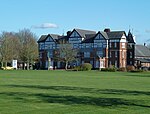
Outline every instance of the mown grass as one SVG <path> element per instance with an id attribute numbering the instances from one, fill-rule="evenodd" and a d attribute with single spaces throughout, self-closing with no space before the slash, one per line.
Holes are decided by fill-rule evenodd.
<path id="1" fill-rule="evenodd" d="M 130 114 L 146 114 L 150 113 L 150 72 L 137 73 L 117 72 L 107 72 L 93 71 L 85 72 L 63 71 L 23 71 L 0 71 L 0 114 Z"/>

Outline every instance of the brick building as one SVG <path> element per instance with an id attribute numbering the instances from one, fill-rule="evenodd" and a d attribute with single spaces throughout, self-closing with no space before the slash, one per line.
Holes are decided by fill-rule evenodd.
<path id="1" fill-rule="evenodd" d="M 64 41 L 68 43 L 72 44 L 73 48 L 79 50 L 80 54 L 77 61 L 76 60 L 73 64 L 77 66 L 82 64 L 84 63 L 88 63 L 92 64 L 93 68 L 104 68 L 108 67 L 112 65 L 118 68 L 125 67 L 128 65 L 134 65 L 134 53 L 135 43 L 132 35 L 130 31 L 129 32 L 127 36 L 125 32 L 126 31 L 111 31 L 110 29 L 106 29 L 103 31 L 97 31 L 99 32 L 89 30 L 77 29 L 73 29 L 72 31 L 68 31 L 66 36 L 63 35 L 63 36 L 55 34 L 42 35 L 38 41 L 39 49 L 40 67 L 44 69 L 47 69 L 50 65 L 50 69 L 55 67 L 60 68 L 64 68 L 64 66 L 62 62 L 54 60 L 54 50 L 57 50 L 59 47 L 59 42 L 63 40 Z M 49 66 L 48 64 L 50 60 L 50 64 Z"/>

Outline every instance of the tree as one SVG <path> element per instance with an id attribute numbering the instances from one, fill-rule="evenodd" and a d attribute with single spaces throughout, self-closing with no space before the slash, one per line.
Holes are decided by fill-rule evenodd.
<path id="1" fill-rule="evenodd" d="M 65 68 L 67 71 L 68 63 L 73 61 L 76 60 L 77 54 L 77 50 L 72 48 L 72 45 L 68 43 L 62 43 L 59 45 L 59 49 L 56 50 L 57 54 L 55 54 L 55 59 L 58 61 L 64 62 L 65 64 Z"/>
<path id="2" fill-rule="evenodd" d="M 2 34 L 0 36 L 0 59 L 2 67 L 3 67 L 3 63 L 5 63 L 5 67 L 7 67 L 7 63 L 12 61 L 14 59 L 18 59 L 18 54 L 19 44 L 20 44 L 18 39 L 17 38 L 15 33 L 13 32 L 2 32 Z"/>
<path id="3" fill-rule="evenodd" d="M 25 68 L 25 64 L 27 64 L 27 70 L 29 70 L 29 65 L 32 64 L 33 64 L 33 63 L 38 57 L 38 45 L 36 41 L 36 37 L 37 38 L 35 34 L 34 34 L 28 29 L 22 29 L 24 30 L 20 30 L 17 36 L 18 36 L 19 40 L 20 40 L 21 44 L 20 48 L 19 53 L 20 60 L 24 63 L 24 70 Z"/>

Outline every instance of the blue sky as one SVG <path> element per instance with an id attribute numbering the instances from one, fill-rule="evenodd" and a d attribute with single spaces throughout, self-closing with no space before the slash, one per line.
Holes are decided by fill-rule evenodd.
<path id="1" fill-rule="evenodd" d="M 102 31 L 106 28 L 110 28 L 112 30 L 123 30 L 127 32 L 130 28 L 136 37 L 136 43 L 142 44 L 147 41 L 150 37 L 150 0 L 0 0 L 0 31 L 12 31 L 17 32 L 19 29 L 28 28 L 38 36 L 45 34 L 51 33 L 62 34 L 65 32 L 74 28 L 88 29 L 98 31 Z"/>

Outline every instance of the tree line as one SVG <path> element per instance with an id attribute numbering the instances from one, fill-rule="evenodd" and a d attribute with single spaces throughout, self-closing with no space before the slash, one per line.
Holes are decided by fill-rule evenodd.
<path id="1" fill-rule="evenodd" d="M 25 69 L 25 65 L 27 70 L 29 69 L 29 65 L 34 63 L 38 58 L 38 45 L 36 39 L 37 41 L 37 36 L 28 29 L 22 29 L 24 30 L 20 30 L 17 32 L 7 32 L 5 31 L 0 34 L 0 59 L 1 67 L 7 67 L 8 63 L 11 63 L 13 59 L 14 60 L 18 60 L 18 62 L 22 63 L 23 67 L 23 69 Z"/>

